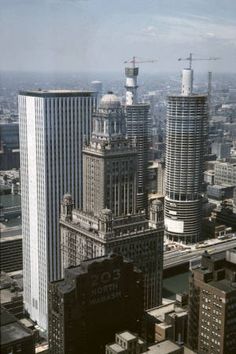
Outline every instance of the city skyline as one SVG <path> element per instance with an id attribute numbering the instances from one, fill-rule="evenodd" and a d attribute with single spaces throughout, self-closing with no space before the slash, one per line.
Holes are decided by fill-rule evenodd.
<path id="1" fill-rule="evenodd" d="M 38 71 L 123 71 L 123 62 L 134 55 L 145 58 L 159 59 L 157 64 L 145 65 L 145 72 L 179 71 L 183 63 L 178 63 L 177 57 L 186 57 L 192 50 L 198 57 L 220 56 L 222 60 L 215 62 L 201 62 L 196 64 L 198 71 L 230 72 L 235 71 L 234 66 L 236 55 L 236 47 L 234 39 L 236 34 L 236 22 L 234 16 L 236 5 L 233 0 L 219 1 L 208 1 L 184 0 L 176 2 L 172 0 L 146 1 L 141 0 L 128 2 L 123 0 L 119 2 L 104 0 L 97 2 L 90 0 L 45 0 L 41 1 L 17 0 L 8 1 L 1 0 L 2 7 L 0 26 L 1 33 L 0 44 L 3 52 L 0 60 L 1 70 L 34 71 L 37 67 Z"/>

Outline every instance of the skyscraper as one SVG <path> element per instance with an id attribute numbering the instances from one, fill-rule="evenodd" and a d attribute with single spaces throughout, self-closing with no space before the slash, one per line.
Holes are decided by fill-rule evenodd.
<path id="1" fill-rule="evenodd" d="M 149 112 L 150 106 L 146 103 L 142 103 L 138 102 L 137 91 L 138 86 L 137 83 L 137 79 L 139 68 L 135 64 L 135 58 L 130 62 L 132 62 L 134 66 L 125 68 L 126 82 L 125 89 L 126 87 L 126 124 L 127 136 L 136 144 L 137 154 L 137 210 L 143 210 L 147 211 L 148 207 L 148 192 L 147 188 L 148 176 L 148 152 L 150 140 L 149 132 L 150 134 L 150 119 Z"/>
<path id="2" fill-rule="evenodd" d="M 76 207 L 82 207 L 82 147 L 84 142 L 90 138 L 92 112 L 96 104 L 96 97 L 92 92 L 74 91 L 40 91 L 21 91 L 19 97 L 20 139 L 21 165 L 22 226 L 23 240 L 24 303 L 25 308 L 31 316 L 43 329 L 47 329 L 47 280 L 57 280 L 61 274 L 59 223 L 59 211 L 61 199 L 65 192 L 71 192 Z"/>
<path id="3" fill-rule="evenodd" d="M 201 212 L 202 208 L 201 195 L 201 190 L 203 174 L 203 166 L 207 133 L 208 113 L 207 95 L 201 94 L 195 94 L 192 92 L 193 80 L 193 69 L 184 69 L 182 75 L 182 88 L 181 95 L 168 96 L 167 117 L 166 142 L 166 186 L 165 209 L 165 234 L 169 239 L 186 243 L 193 243 L 199 240 L 201 232 Z"/>
<path id="4" fill-rule="evenodd" d="M 83 210 L 72 209 L 72 199 L 67 194 L 63 199 L 61 209 L 61 237 L 62 267 L 66 268 L 72 265 L 77 265 L 82 261 L 114 252 L 132 260 L 137 267 L 144 272 L 144 299 L 146 309 L 161 304 L 163 256 L 163 208 L 162 203 L 156 200 L 152 204 L 150 208 L 150 219 L 147 218 L 144 212 L 137 212 L 136 200 L 137 156 L 132 140 L 126 137 L 124 109 L 115 95 L 110 93 L 102 97 L 100 105 L 94 116 L 94 129 L 90 143 L 84 150 L 83 162 L 84 166 L 83 173 L 84 193 Z"/>
<path id="5" fill-rule="evenodd" d="M 100 81 L 94 80 L 96 81 L 92 81 L 91 83 L 91 87 L 92 91 L 96 92 L 97 94 L 98 101 L 100 101 L 102 95 L 103 89 L 103 83 Z"/>

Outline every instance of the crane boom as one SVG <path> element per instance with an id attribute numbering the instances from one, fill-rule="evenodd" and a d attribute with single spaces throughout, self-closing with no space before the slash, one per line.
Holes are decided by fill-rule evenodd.
<path id="1" fill-rule="evenodd" d="M 215 57 L 203 58 L 193 58 L 193 53 L 190 53 L 189 57 L 185 58 L 178 58 L 178 61 L 189 61 L 189 69 L 193 68 L 192 67 L 192 62 L 195 61 L 204 61 L 217 60 L 221 59 L 219 57 Z"/>
<path id="2" fill-rule="evenodd" d="M 129 63 L 133 64 L 133 67 L 134 69 L 136 64 L 145 63 L 153 63 L 159 61 L 155 59 L 145 60 L 137 60 L 137 57 L 134 56 L 132 59 L 124 61 L 124 64 Z"/>

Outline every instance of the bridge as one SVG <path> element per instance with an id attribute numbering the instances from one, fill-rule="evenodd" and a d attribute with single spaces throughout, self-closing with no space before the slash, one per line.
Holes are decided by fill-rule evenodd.
<path id="1" fill-rule="evenodd" d="M 204 247 L 200 248 L 187 250 L 183 251 L 175 251 L 166 253 L 165 251 L 164 256 L 164 269 L 169 269 L 186 264 L 187 264 L 191 261 L 198 261 L 202 254 L 207 250 L 209 254 L 213 254 L 228 250 L 232 248 L 236 247 L 236 237 L 233 237 L 233 238 L 219 242 L 214 244 L 204 245 Z"/>

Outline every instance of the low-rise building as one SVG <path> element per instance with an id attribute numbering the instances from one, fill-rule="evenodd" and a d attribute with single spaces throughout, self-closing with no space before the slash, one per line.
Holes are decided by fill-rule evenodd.
<path id="1" fill-rule="evenodd" d="M 171 340 L 175 342 L 183 343 L 187 341 L 187 330 L 188 314 L 187 310 L 175 301 L 163 301 L 163 305 L 153 309 L 146 311 L 145 319 L 144 324 L 144 330 L 143 334 L 145 339 L 150 343 L 155 342 L 160 342 L 164 340 Z"/>
<path id="2" fill-rule="evenodd" d="M 27 328 L 21 323 L 16 319 L 16 317 L 11 314 L 5 309 L 1 307 L 1 317 L 0 336 L 1 340 L 0 344 L 1 354 L 17 353 L 18 354 L 35 354 L 35 344 L 34 335 L 32 331 Z"/>
<path id="3" fill-rule="evenodd" d="M 106 354 L 164 354 L 184 354 L 184 348 L 178 345 L 171 341 L 167 340 L 163 341 L 160 343 L 147 347 L 145 341 L 140 338 L 136 335 L 128 331 L 116 334 L 115 343 L 110 344 L 106 345 Z"/>

